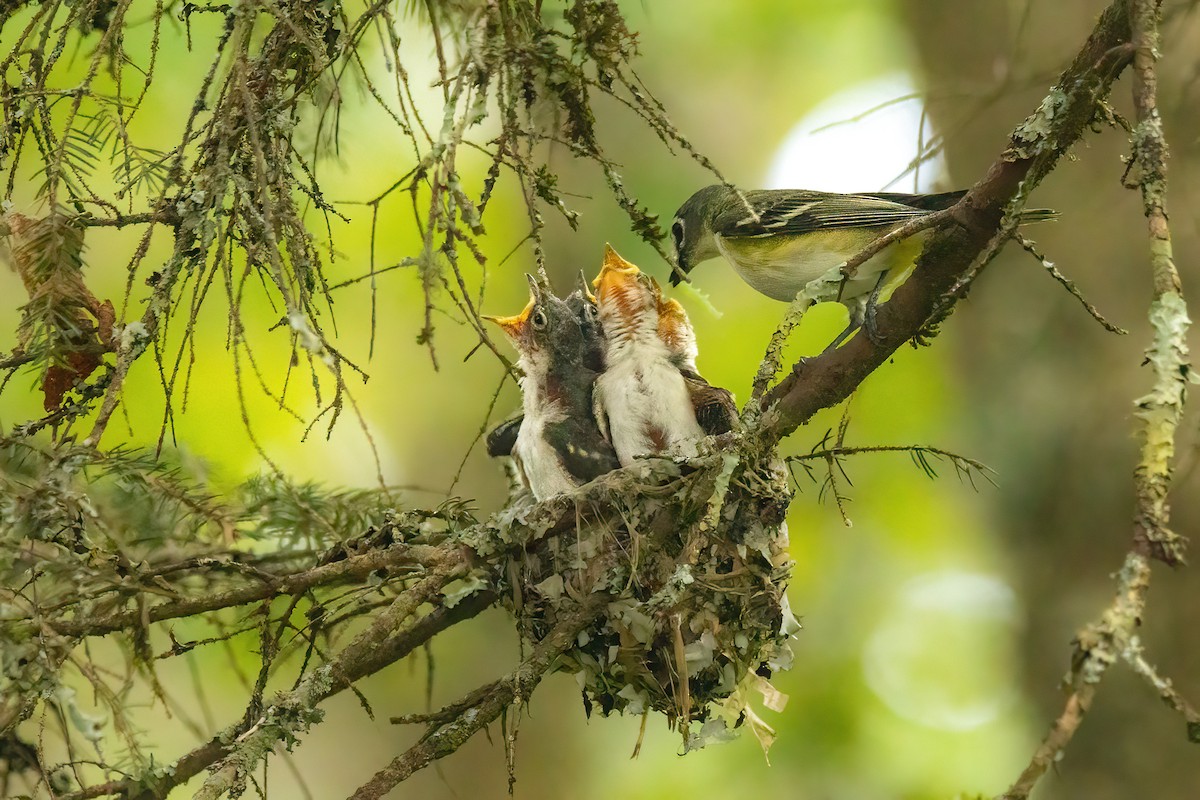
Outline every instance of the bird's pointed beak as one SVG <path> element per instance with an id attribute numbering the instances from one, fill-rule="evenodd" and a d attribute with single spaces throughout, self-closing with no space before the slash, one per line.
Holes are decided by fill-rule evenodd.
<path id="1" fill-rule="evenodd" d="M 676 286 L 683 282 L 690 282 L 689 273 L 692 267 L 689 255 L 682 240 L 682 233 L 679 238 L 673 235 L 674 243 L 673 251 L 672 268 L 668 278 L 670 285 Z"/>
<path id="2" fill-rule="evenodd" d="M 606 245 L 604 260 L 600 274 L 595 281 L 597 305 L 602 319 L 608 318 L 613 321 L 622 320 L 616 324 L 618 328 L 632 328 L 648 307 L 652 308 L 654 303 L 648 284 L 642 285 L 646 278 L 636 266 L 622 258 L 610 246 Z M 618 335 L 615 328 L 609 335 Z"/>
<path id="3" fill-rule="evenodd" d="M 541 302 L 543 290 L 548 290 L 549 286 L 543 272 L 536 276 L 526 272 L 526 276 L 530 289 L 531 299 L 531 303 Z"/>
<path id="4" fill-rule="evenodd" d="M 676 263 L 672 266 L 672 270 L 669 276 L 669 283 L 673 286 L 677 286 L 682 282 L 691 282 L 688 274 L 691 268 L 686 258 L 681 251 L 676 254 Z"/>
<path id="5" fill-rule="evenodd" d="M 687 318 L 682 306 L 679 302 L 672 298 L 664 298 L 660 293 L 655 297 L 658 314 L 658 329 L 660 337 L 669 344 L 678 337 L 678 330 Z"/>
<path id="6" fill-rule="evenodd" d="M 593 281 L 593 286 L 597 289 L 597 298 L 603 298 L 635 281 L 640 274 L 638 267 L 622 258 L 610 245 L 606 243 L 602 268 L 597 278 Z"/>
<path id="7" fill-rule="evenodd" d="M 515 341 L 519 340 L 527 328 L 529 319 L 535 306 L 541 299 L 542 288 L 538 280 L 531 275 L 526 274 L 530 287 L 530 299 L 527 305 L 519 314 L 512 316 L 504 316 L 482 315 L 482 319 L 497 324 L 509 338 Z"/>
<path id="8" fill-rule="evenodd" d="M 532 298 L 525 308 L 519 314 L 512 316 L 502 316 L 482 315 L 482 319 L 492 322 L 499 326 L 510 339 L 518 340 L 526 329 L 529 318 L 536 303 Z"/>
<path id="9" fill-rule="evenodd" d="M 593 304 L 597 302 L 596 296 L 592 292 L 589 283 L 583 270 L 578 271 L 577 280 L 577 287 L 583 297 Z"/>

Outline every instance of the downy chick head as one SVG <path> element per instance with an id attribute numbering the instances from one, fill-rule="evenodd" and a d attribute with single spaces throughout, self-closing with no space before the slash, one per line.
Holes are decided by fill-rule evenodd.
<path id="1" fill-rule="evenodd" d="M 657 303 L 655 297 L 655 284 L 634 265 L 626 261 L 610 246 L 606 245 L 603 265 L 600 273 L 593 283 L 596 290 L 598 318 L 610 349 L 613 344 L 656 335 L 657 321 Z"/>
<path id="2" fill-rule="evenodd" d="M 530 301 L 518 315 L 508 317 L 486 316 L 482 317 L 498 325 L 518 352 L 520 365 L 527 375 L 542 377 L 551 369 L 581 369 L 585 341 L 578 318 L 566 302 L 553 295 L 549 288 L 527 273 L 530 290 Z"/>
<path id="3" fill-rule="evenodd" d="M 596 297 L 591 292 L 582 269 L 577 276 L 577 289 L 565 298 L 566 304 L 576 316 L 579 322 L 584 343 L 583 352 L 583 364 L 585 368 L 598 373 L 604 370 L 604 338 L 603 329 L 600 323 Z"/>
<path id="4" fill-rule="evenodd" d="M 678 285 L 681 279 L 679 273 L 688 274 L 697 264 L 719 255 L 711 228 L 713 218 L 737 195 L 730 188 L 722 184 L 714 184 L 699 190 L 686 200 L 676 212 L 671 229 L 672 241 L 677 270 L 670 275 L 670 285 Z"/>
<path id="5" fill-rule="evenodd" d="M 657 283 L 654 283 L 658 320 L 657 335 L 667 347 L 672 361 L 678 367 L 687 369 L 694 372 L 696 368 L 695 363 L 698 351 L 694 330 L 682 305 L 676 299 L 664 297 Z"/>

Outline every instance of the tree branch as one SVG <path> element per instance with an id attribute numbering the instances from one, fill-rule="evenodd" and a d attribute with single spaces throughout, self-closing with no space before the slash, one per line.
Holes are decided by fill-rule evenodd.
<path id="1" fill-rule="evenodd" d="M 1047 769 L 1055 763 L 1077 730 L 1109 666 L 1122 657 L 1152 683 L 1169 705 L 1181 711 L 1189 723 L 1189 737 L 1196 729 L 1196 713 L 1142 657 L 1135 632 L 1140 625 L 1149 584 L 1151 557 L 1172 565 L 1182 564 L 1183 539 L 1169 530 L 1169 509 L 1166 500 L 1171 483 L 1175 433 L 1183 411 L 1190 371 L 1186 335 L 1189 319 L 1171 254 L 1170 236 L 1165 211 L 1165 159 L 1167 148 L 1156 106 L 1155 56 L 1158 40 L 1159 0 L 1120 0 L 1115 4 L 1130 13 L 1134 66 L 1133 92 L 1138 122 L 1133 137 L 1132 167 L 1138 170 L 1136 185 L 1141 189 L 1150 235 L 1150 258 L 1154 291 L 1149 317 L 1156 336 L 1147 354 L 1156 379 L 1152 393 L 1135 401 L 1143 424 L 1141 459 L 1133 474 L 1137 504 L 1132 547 L 1118 576 L 1117 596 L 1099 619 L 1079 633 L 1070 675 L 1074 689 L 1064 709 L 1028 765 L 1002 800 L 1024 800 Z"/>
<path id="2" fill-rule="evenodd" d="M 1015 783 L 997 800 L 1025 800 L 1036 784 L 1049 768 L 1058 762 L 1065 747 L 1069 744 L 1091 705 L 1100 683 L 1109 666 L 1116 662 L 1128 648 L 1142 617 L 1150 575 L 1150 561 L 1132 550 L 1118 575 L 1116 594 L 1110 606 L 1103 611 L 1098 620 L 1085 627 L 1077 637 L 1068 680 L 1072 688 L 1063 710 Z"/>
<path id="3" fill-rule="evenodd" d="M 997 800 L 1025 800 L 1039 779 L 1060 757 L 1065 747 L 1073 737 L 1090 707 L 1097 688 L 1095 684 L 1085 684 L 1069 696 L 1065 707 L 1036 751 L 1028 765 L 1011 788 Z"/>
<path id="4" fill-rule="evenodd" d="M 1129 646 L 1123 654 L 1125 660 L 1136 673 L 1144 678 L 1156 692 L 1165 705 L 1183 716 L 1187 726 L 1187 736 L 1192 743 L 1200 743 L 1200 712 L 1176 690 L 1170 680 L 1161 676 L 1152 664 L 1145 660 L 1138 637 L 1134 636 L 1131 640 Z"/>
<path id="5" fill-rule="evenodd" d="M 933 231 L 913 274 L 877 312 L 878 337 L 856 336 L 839 348 L 796 363 L 789 374 L 764 396 L 761 435 L 768 445 L 788 435 L 819 410 L 842 402 L 864 378 L 891 356 L 900 345 L 918 335 L 943 305 L 951 305 L 959 298 L 947 295 L 959 278 L 971 272 L 978 257 L 989 258 L 995 248 L 994 239 L 1003 229 L 1005 210 L 1015 198 L 1026 196 L 1081 136 L 1095 116 L 1097 103 L 1107 97 L 1112 83 L 1132 58 L 1128 10 L 1125 0 L 1116 0 L 1103 14 L 1084 46 L 1039 107 L 1011 136 L 1009 145 L 979 182 L 949 213 L 955 223 Z"/>
<path id="6" fill-rule="evenodd" d="M 221 763 L 216 765 L 194 797 L 206 800 L 215 800 L 229 791 L 282 741 L 293 742 L 324 716 L 316 707 L 319 702 L 328 697 L 335 686 L 348 686 L 352 681 L 348 668 L 362 663 L 382 639 L 401 626 L 425 603 L 441 592 L 449 582 L 465 574 L 466 564 L 441 564 L 398 597 L 326 665 L 307 674 L 293 690 L 279 694 L 248 727 L 238 723 L 215 738 L 235 743 Z"/>
<path id="7" fill-rule="evenodd" d="M 351 684 L 377 672 L 404 658 L 415 649 L 429 641 L 439 632 L 475 616 L 493 605 L 497 598 L 494 592 L 481 591 L 467 597 L 451 608 L 438 607 L 415 623 L 377 642 L 376 646 L 358 654 L 354 660 L 344 659 L 336 676 L 336 680 L 316 702 L 320 702 L 349 688 Z M 149 782 L 126 780 L 92 786 L 72 794 L 63 796 L 62 800 L 88 800 L 99 797 L 116 796 L 128 797 L 132 800 L 157 800 L 230 754 L 233 743 L 218 735 L 176 760 L 162 776 Z"/>
<path id="8" fill-rule="evenodd" d="M 220 592 L 166 601 L 147 608 L 135 608 L 101 617 L 69 619 L 39 615 L 28 620 L 23 628 L 14 622 L 14 634 L 29 633 L 38 628 L 64 636 L 75 637 L 99 636 L 166 620 L 186 617 L 219 609 L 235 607 L 277 596 L 301 594 L 318 586 L 334 584 L 350 580 L 362 580 L 377 571 L 417 565 L 430 567 L 454 561 L 465 563 L 462 545 L 448 544 L 439 546 L 398 544 L 292 574 L 276 575 L 259 571 L 260 582 Z"/>
<path id="9" fill-rule="evenodd" d="M 454 752 L 473 735 L 496 719 L 511 705 L 523 703 L 549 671 L 558 657 L 575 644 L 577 636 L 603 609 L 610 599 L 606 592 L 594 592 L 583 600 L 574 613 L 566 615 L 534 649 L 530 655 L 517 669 L 482 692 L 473 692 L 474 702 L 454 704 L 463 707 L 448 722 L 433 725 L 420 740 L 354 792 L 350 800 L 378 800 L 413 774 L 433 762 Z"/>
<path id="10" fill-rule="evenodd" d="M 1160 0 L 1128 0 L 1133 7 L 1134 79 L 1133 92 L 1137 123 L 1133 133 L 1133 150 L 1130 167 L 1138 172 L 1135 185 L 1140 188 L 1148 226 L 1154 297 L 1149 312 L 1156 338 L 1147 355 L 1156 376 L 1152 393 L 1136 400 L 1137 416 L 1145 423 L 1141 459 L 1134 476 L 1136 493 L 1135 545 L 1140 553 L 1172 565 L 1183 564 L 1184 540 L 1168 528 L 1169 508 L 1167 501 L 1173 470 L 1175 432 L 1182 415 L 1188 381 L 1193 378 L 1188 361 L 1187 330 L 1190 322 L 1174 262 L 1166 211 L 1166 158 L 1168 150 L 1157 106 L 1156 52 L 1159 43 L 1158 20 Z"/>
<path id="11" fill-rule="evenodd" d="M 614 498 L 633 492 L 656 492 L 669 495 L 678 488 L 679 468 L 669 461 L 649 460 L 604 476 L 574 495 L 563 495 L 458 531 L 453 541 L 437 547 L 423 546 L 419 552 L 425 571 L 345 646 L 320 667 L 306 673 L 294 689 L 279 694 L 252 717 L 233 724 L 162 771 L 152 775 L 90 786 L 63 799 L 72 800 L 115 795 L 140 800 L 157 800 L 206 769 L 213 769 L 203 787 L 204 796 L 220 797 L 281 741 L 295 742 L 320 717 L 320 702 L 399 660 L 443 630 L 497 603 L 496 588 L 480 588 L 448 608 L 440 594 L 451 581 L 507 562 L 516 552 L 581 525 L 590 508 L 611 505 Z M 413 554 L 413 545 L 393 546 L 297 574 L 289 588 L 301 594 L 314 579 L 342 580 L 353 574 L 364 577 L 372 571 L 368 566 L 388 563 L 390 559 Z M 281 586 L 266 584 L 247 587 L 233 599 L 248 603 L 250 592 L 262 599 L 284 594 Z M 683 471 L 700 474 L 696 467 L 712 468 L 716 459 L 697 459 Z M 414 622 L 409 622 L 424 602 L 434 606 L 434 610 Z M 596 564 L 623 557 L 623 552 L 616 548 Z M 121 619 L 136 629 L 143 621 L 123 613 Z M 182 608 L 170 602 L 154 607 L 179 612 Z M 663 523 L 664 536 L 676 527 Z M 205 597 L 187 601 L 204 603 Z"/>

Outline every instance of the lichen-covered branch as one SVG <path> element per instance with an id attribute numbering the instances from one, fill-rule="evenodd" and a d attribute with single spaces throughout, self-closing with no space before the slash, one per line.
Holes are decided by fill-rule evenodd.
<path id="1" fill-rule="evenodd" d="M 574 645 L 579 635 L 592 621 L 610 599 L 606 594 L 597 592 L 586 596 L 575 610 L 563 616 L 554 627 L 534 648 L 517 669 L 474 695 L 470 701 L 457 703 L 448 721 L 432 724 L 417 743 L 404 752 L 353 793 L 350 800 L 378 800 L 413 774 L 433 762 L 454 752 L 472 736 L 490 724 L 509 708 L 516 712 L 554 665 L 555 660 Z"/>
<path id="2" fill-rule="evenodd" d="M 1069 695 L 1064 710 L 1053 724 L 1049 732 L 1035 752 L 1030 763 L 1023 771 L 1011 788 L 997 799 L 999 800 L 1025 800 L 1041 776 L 1056 764 L 1066 746 L 1073 737 L 1089 709 L 1096 692 L 1096 684 L 1084 684 Z"/>
<path id="3" fill-rule="evenodd" d="M 1166 210 L 1166 161 L 1168 150 L 1157 105 L 1157 80 L 1155 66 L 1160 44 L 1158 26 L 1161 0 L 1130 0 L 1133 11 L 1134 83 L 1133 93 L 1137 124 L 1133 133 L 1133 149 L 1130 167 L 1133 184 L 1140 188 L 1150 241 L 1150 262 L 1154 292 L 1149 314 L 1156 339 L 1147 353 L 1156 380 L 1150 394 L 1136 400 L 1137 415 L 1143 422 L 1141 458 L 1135 472 L 1137 508 L 1135 542 L 1142 553 L 1173 565 L 1182 563 L 1184 543 L 1169 527 L 1167 496 L 1171 481 L 1175 448 L 1175 432 L 1181 418 L 1188 384 L 1196 379 L 1188 361 L 1187 332 L 1190 323 L 1178 273 L 1174 263 Z"/>
<path id="4" fill-rule="evenodd" d="M 1137 636 L 1133 636 L 1123 654 L 1125 662 L 1139 675 L 1147 681 L 1167 707 L 1182 715 L 1186 724 L 1187 737 L 1192 743 L 1200 744 L 1200 712 L 1184 697 L 1174 687 L 1171 680 L 1164 677 L 1145 659 L 1140 641 Z"/>
<path id="5" fill-rule="evenodd" d="M 469 566 L 462 560 L 439 565 L 395 599 L 384 612 L 375 616 L 368 627 L 352 639 L 340 653 L 325 665 L 304 677 L 294 689 L 275 698 L 262 714 L 247 725 L 240 723 L 218 735 L 217 740 L 233 742 L 228 755 L 216 765 L 194 797 L 216 800 L 240 782 L 281 743 L 293 744 L 324 716 L 316 706 L 332 693 L 335 687 L 349 684 L 347 666 L 358 665 L 377 644 L 402 627 L 421 605 L 429 602 L 453 580 L 466 574 Z"/>
<path id="6" fill-rule="evenodd" d="M 1010 207 L 1015 198 L 1023 199 L 1087 130 L 1112 84 L 1132 58 L 1128 8 L 1125 0 L 1116 0 L 1104 11 L 1087 41 L 1036 112 L 1012 133 L 1009 145 L 985 175 L 949 213 L 956 224 L 941 227 L 930 236 L 913 274 L 878 311 L 876 336 L 855 336 L 838 348 L 796 363 L 786 377 L 763 396 L 762 436 L 769 442 L 778 441 L 806 422 L 817 411 L 841 402 L 903 343 L 924 333 L 930 320 L 945 315 L 966 286 L 955 285 L 962 276 L 977 271 L 997 250 L 998 237 L 1007 237 L 1002 221 L 1020 208 Z"/>
<path id="7" fill-rule="evenodd" d="M 1065 680 L 1071 689 L 1065 707 L 1019 777 L 1000 800 L 1025 800 L 1041 777 L 1061 759 L 1063 751 L 1075 735 L 1095 697 L 1100 683 L 1108 668 L 1122 657 L 1142 619 L 1150 575 L 1150 565 L 1147 559 L 1135 552 L 1129 552 L 1117 577 L 1117 589 L 1113 600 L 1096 621 L 1085 627 L 1077 636 L 1070 670 Z"/>
<path id="8" fill-rule="evenodd" d="M 12 619 L 9 633 L 15 636 L 30 635 L 35 630 L 76 638 L 103 635 L 163 621 L 202 614 L 213 610 L 233 608 L 278 596 L 300 595 L 314 588 L 334 586 L 342 583 L 363 581 L 373 573 L 388 574 L 404 568 L 413 569 L 433 568 L 449 563 L 466 563 L 461 546 L 396 545 L 297 572 L 276 574 L 269 570 L 256 569 L 249 571 L 250 583 L 226 591 L 172 600 L 103 616 L 79 619 L 39 614 L 36 619 Z M 221 560 L 213 558 L 213 566 L 218 566 Z M 0 597 L 8 593 L 0 590 Z"/>
<path id="9" fill-rule="evenodd" d="M 303 599 L 316 603 L 305 615 L 320 624 L 334 617 L 328 590 L 373 576 L 393 597 L 385 606 L 357 616 L 368 623 L 343 645 L 333 638 L 323 646 L 319 663 L 310 667 L 306 656 L 294 689 L 251 703 L 245 716 L 166 768 L 143 769 L 127 779 L 87 786 L 68 796 L 74 800 L 99 796 L 160 797 L 207 769 L 201 796 L 218 797 L 237 788 L 278 745 L 295 746 L 321 715 L 320 702 L 426 644 L 441 631 L 516 593 L 527 596 L 517 608 L 534 644 L 546 642 L 544 625 L 554 629 L 589 623 L 597 607 L 636 584 L 653 595 L 646 607 L 667 614 L 689 594 L 692 583 L 704 593 L 705 615 L 720 610 L 720 595 L 710 598 L 704 585 L 752 578 L 761 563 L 766 576 L 786 578 L 786 562 L 763 561 L 757 551 L 768 546 L 763 527 L 780 523 L 779 479 L 746 473 L 736 482 L 766 493 L 761 501 L 747 494 L 723 521 L 693 511 L 682 525 L 676 505 L 700 508 L 727 489 L 735 462 L 712 455 L 682 467 L 668 461 L 649 461 L 605 476 L 574 496 L 562 496 L 537 505 L 520 503 L 486 522 L 475 523 L 450 508 L 440 513 L 448 528 L 440 533 L 423 530 L 430 517 L 417 514 L 396 518 L 330 548 L 313 568 L 292 572 L 268 562 L 231 568 L 229 556 L 158 562 L 142 567 L 139 583 L 156 576 L 160 589 L 172 584 L 180 595 L 196 591 L 195 577 L 236 584 L 232 590 L 203 592 L 147 607 L 138 595 L 119 592 L 108 602 L 136 605 L 86 623 L 72 619 L 76 602 L 40 605 L 23 593 L 12 594 L 26 613 L 4 623 L 7 638 L 39 636 L 43 646 L 55 638 L 57 652 L 68 654 L 83 636 L 122 635 L 144 643 L 152 627 L 185 616 L 213 619 L 213 613 L 275 598 L 292 600 L 283 615 L 266 614 L 257 628 L 264 633 L 289 626 L 290 609 Z M 481 726 L 509 705 L 494 699 L 510 691 L 523 698 L 567 644 L 576 649 L 584 639 L 572 634 L 519 669 L 495 693 L 480 692 Z M 434 756 L 463 742 L 460 714 L 432 739 Z M 765 602 L 769 595 L 760 590 L 750 600 L 765 612 L 767 642 L 780 636 L 777 607 Z M 570 565 L 579 561 L 571 548 L 591 537 L 605 549 L 587 544 L 590 560 L 574 577 L 560 570 L 557 553 Z M 707 681 L 689 644 L 697 693 L 729 692 Z M 625 598 L 625 619 L 640 637 L 652 630 Z M 642 682 L 654 681 L 654 669 L 681 669 L 673 660 L 663 667 L 637 659 Z M 733 572 L 722 577 L 704 562 L 711 550 L 722 565 L 734 564 Z M 612 642 L 591 625 L 596 653 L 608 653 Z M 733 541 L 744 542 L 754 550 L 740 567 Z M 175 641 L 165 657 L 184 655 L 195 643 Z M 386 774 L 418 768 L 425 756 L 415 756 Z M 514 569 L 527 576 L 519 588 L 503 589 Z M 296 511 L 276 507 L 287 491 L 269 496 L 276 514 L 293 515 Z M 635 542 L 616 539 L 625 525 L 637 533 Z M 653 698 L 641 690 L 645 702 L 672 705 L 672 698 Z M 548 567 L 558 576 L 557 591 L 544 578 Z M 575 623 L 574 603 L 591 611 Z M 657 498 L 636 506 L 629 497 Z M 555 538 L 569 531 L 568 542 L 560 546 Z M 746 628 L 749 644 L 760 634 Z M 581 650 L 572 659 L 595 658 Z M 421 543 L 421 537 L 432 537 L 441 543 Z M 723 675 L 730 661 L 715 665 Z M 723 549 L 712 543 L 731 540 Z"/>
<path id="10" fill-rule="evenodd" d="M 189 383 L 201 310 L 225 299 L 242 421 L 250 426 L 242 384 L 249 382 L 282 404 L 285 387 L 269 383 L 254 356 L 264 338 L 241 318 L 250 293 L 262 289 L 283 318 L 267 334 L 282 338 L 311 372 L 318 418 L 335 423 L 344 407 L 355 408 L 348 378 L 364 370 L 329 337 L 336 289 L 355 282 L 326 280 L 335 257 L 334 225 L 357 206 L 370 208 L 372 231 L 369 259 L 372 331 L 365 355 L 373 355 L 377 309 L 376 228 L 385 204 L 410 206 L 420 249 L 400 262 L 419 280 L 425 303 L 416 335 L 438 366 L 434 320 L 445 310 L 467 323 L 508 371 L 513 368 L 491 341 L 479 314 L 487 288 L 488 260 L 482 241 L 487 207 L 500 178 L 515 180 L 527 205 L 529 233 L 497 245 L 507 250 L 528 241 L 540 266 L 544 210 L 577 224 L 548 161 L 550 143 L 600 166 L 617 205 L 629 215 L 631 228 L 663 253 L 657 218 L 636 197 L 607 154 L 592 108 L 595 97 L 608 96 L 657 134 L 667 149 L 681 149 L 713 169 L 678 131 L 632 69 L 637 43 L 614 0 L 577 0 L 545 9 L 532 0 L 479 4 L 429 2 L 405 9 L 427 23 L 438 56 L 433 87 L 410 84 L 395 3 L 279 2 L 148 4 L 147 13 L 131 14 L 132 0 L 87 0 L 73 3 L 7 3 L 0 19 L 10 51 L 0 58 L 0 71 L 14 77 L 0 104 L 0 199 L 23 208 L 36 198 L 48 205 L 48 218 L 79 227 L 145 225 L 141 240 L 126 263 L 126 287 L 115 342 L 89 359 L 107 367 L 97 379 L 81 368 L 56 374 L 46 398 L 48 415 L 18 428 L 26 434 L 55 424 L 62 435 L 95 411 L 85 442 L 97 447 L 123 398 L 128 375 L 151 352 L 167 404 L 162 423 L 164 437 Z M 324 154 L 339 149 L 341 103 L 355 80 L 412 155 L 370 200 L 335 204 L 323 196 L 318 178 Z M 158 89 L 159 44 L 176 15 L 185 27 L 187 48 L 212 55 L 205 73 L 196 77 L 192 109 L 162 141 L 146 142 L 130 123 Z M 491 162 L 481 189 L 473 195 L 458 165 L 463 147 Z M 174 252 L 162 263 L 152 264 L 150 240 L 165 225 L 175 237 Z M 48 353 L 17 352 L 1 370 L 28 363 L 47 371 L 54 365 Z M 72 52 L 88 52 L 83 79 L 70 73 Z M 151 45 L 125 33 L 136 24 L 152 28 Z M 442 106 L 436 120 L 422 114 L 429 92 Z M 53 330 L 55 321 L 28 308 L 26 317 Z M 21 182 L 33 171 L 45 180 L 33 192 Z M 333 398 L 323 399 L 319 386 L 331 377 Z M 499 121 L 499 135 L 482 127 L 489 115 Z M 120 88 L 115 94 L 102 85 L 106 72 Z M 221 22 L 215 26 L 192 26 L 198 16 Z M 368 57 L 378 33 L 382 59 Z"/>
<path id="11" fill-rule="evenodd" d="M 1078 635 L 1069 678 L 1072 689 L 1065 708 L 1019 778 L 1003 796 L 1003 800 L 1025 800 L 1043 774 L 1058 761 L 1083 719 L 1109 666 L 1123 659 L 1152 683 L 1168 704 L 1185 714 L 1191 739 L 1196 725 L 1195 712 L 1143 659 L 1136 633 L 1142 622 L 1153 558 L 1175 566 L 1183 563 L 1183 539 L 1169 529 L 1169 509 L 1166 500 L 1170 486 L 1176 429 L 1183 412 L 1187 386 L 1192 377 L 1185 337 L 1189 321 L 1171 251 L 1166 214 L 1166 144 L 1157 110 L 1155 65 L 1158 44 L 1159 0 L 1119 0 L 1129 13 L 1134 69 L 1133 92 L 1138 124 L 1134 131 L 1131 171 L 1137 170 L 1131 186 L 1140 188 L 1150 235 L 1150 261 L 1154 291 L 1149 314 L 1154 336 L 1147 358 L 1153 369 L 1154 386 L 1151 393 L 1135 401 L 1141 423 L 1141 458 L 1133 474 L 1136 503 L 1133 544 L 1117 577 L 1117 592 L 1110 606 Z"/>
<path id="12" fill-rule="evenodd" d="M 479 590 L 452 607 L 440 606 L 413 624 L 374 642 L 376 646 L 368 652 L 360 652 L 355 660 L 343 659 L 335 679 L 328 685 L 326 694 L 318 698 L 318 703 L 349 688 L 353 682 L 369 676 L 402 659 L 446 629 L 475 616 L 496 602 L 496 594 Z M 79 791 L 64 795 L 63 800 L 86 800 L 90 798 L 111 796 L 128 797 L 132 800 L 156 800 L 165 796 L 176 787 L 185 783 L 229 754 L 234 743 L 217 736 L 176 760 L 167 770 L 131 779 L 93 785 Z"/>

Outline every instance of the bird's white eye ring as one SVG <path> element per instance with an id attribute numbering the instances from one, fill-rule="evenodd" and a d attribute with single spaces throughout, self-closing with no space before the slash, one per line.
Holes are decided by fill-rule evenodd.
<path id="1" fill-rule="evenodd" d="M 676 219 L 671 229 L 673 239 L 677 248 L 682 244 L 684 236 L 684 225 L 682 220 Z"/>
<path id="2" fill-rule="evenodd" d="M 596 304 L 591 302 L 585 302 L 584 309 L 585 315 L 590 319 L 596 319 L 598 315 L 598 310 Z"/>
<path id="3" fill-rule="evenodd" d="M 531 317 L 531 324 L 535 330 L 542 330 L 546 328 L 548 323 L 547 317 L 543 310 L 539 308 L 535 308 Z"/>

